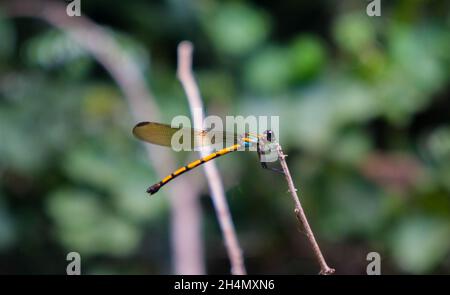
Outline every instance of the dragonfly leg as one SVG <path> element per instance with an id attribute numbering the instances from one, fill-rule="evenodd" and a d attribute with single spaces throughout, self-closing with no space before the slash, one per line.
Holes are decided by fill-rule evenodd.
<path id="1" fill-rule="evenodd" d="M 265 152 L 261 150 L 259 142 L 258 141 L 257 148 L 257 152 L 259 160 L 263 169 L 266 169 L 274 172 L 279 173 L 284 175 L 284 171 L 282 169 L 271 167 L 268 166 L 266 162 L 261 161 L 261 155 L 265 154 Z"/>
<path id="2" fill-rule="evenodd" d="M 283 170 L 279 168 L 269 167 L 265 162 L 261 162 L 261 164 L 262 168 L 278 173 L 283 174 L 284 176 L 284 172 Z"/>

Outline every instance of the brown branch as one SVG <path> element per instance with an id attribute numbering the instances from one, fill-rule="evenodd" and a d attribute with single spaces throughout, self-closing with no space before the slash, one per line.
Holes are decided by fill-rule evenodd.
<path id="1" fill-rule="evenodd" d="M 123 93 L 128 104 L 134 120 L 139 121 L 150 119 L 157 121 L 161 117 L 158 109 L 141 71 L 136 63 L 130 56 L 107 31 L 86 17 L 82 16 L 70 17 L 66 14 L 66 7 L 60 2 L 47 0 L 41 1 L 16 0 L 3 2 L 6 14 L 13 17 L 30 17 L 40 19 L 68 34 L 81 47 L 91 54 L 95 60 L 103 66 L 120 88 Z M 172 215 L 171 230 L 173 258 L 173 266 L 175 274 L 205 274 L 201 229 L 201 211 L 198 199 L 198 188 L 184 178 L 180 178 L 176 186 L 168 188 Z M 161 178 L 165 176 L 168 170 L 176 169 L 174 158 L 167 152 L 145 143 L 146 150 L 149 161 Z"/>
<path id="2" fill-rule="evenodd" d="M 241 275 L 246 274 L 242 253 L 237 237 L 230 212 L 228 207 L 222 182 L 218 169 L 214 162 L 206 162 L 203 166 L 208 182 L 212 199 L 216 213 L 222 232 L 226 248 L 230 261 L 232 274 Z M 193 45 L 187 41 L 182 41 L 178 47 L 178 64 L 177 75 L 185 91 L 194 122 L 194 128 L 201 130 L 203 126 L 202 123 L 204 118 L 203 105 L 199 90 L 192 71 L 192 59 Z M 208 154 L 208 150 L 204 149 L 199 152 L 202 157 Z"/>
<path id="3" fill-rule="evenodd" d="M 335 271 L 335 269 L 329 267 L 326 262 L 313 233 L 299 199 L 297 194 L 297 190 L 294 185 L 292 178 L 285 159 L 287 155 L 284 154 L 282 150 L 281 145 L 277 143 L 277 151 L 280 162 L 285 176 L 287 181 L 289 190 L 291 197 L 295 204 L 295 209 L 294 211 L 298 220 L 302 225 L 306 232 L 306 235 L 310 243 L 317 260 L 318 260 L 321 269 L 319 274 L 326 275 L 333 274 Z"/>

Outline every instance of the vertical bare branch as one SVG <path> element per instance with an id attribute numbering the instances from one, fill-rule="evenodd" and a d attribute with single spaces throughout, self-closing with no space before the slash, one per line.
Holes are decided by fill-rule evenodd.
<path id="1" fill-rule="evenodd" d="M 230 212 L 227 204 L 222 182 L 217 167 L 213 161 L 208 162 L 203 165 L 208 182 L 215 210 L 222 232 L 226 248 L 231 264 L 231 273 L 238 275 L 246 274 L 241 248 L 240 248 Z M 203 105 L 199 90 L 192 71 L 192 59 L 193 45 L 187 41 L 182 41 L 178 47 L 178 64 L 177 75 L 185 91 L 189 104 L 194 123 L 194 128 L 199 129 L 204 129 L 202 124 L 204 117 Z M 209 153 L 206 149 L 199 152 L 203 158 Z"/>
<path id="2" fill-rule="evenodd" d="M 107 31 L 84 16 L 72 17 L 67 16 L 65 6 L 59 2 L 46 0 L 42 1 L 17 0 L 5 2 L 5 9 L 7 14 L 14 17 L 31 17 L 43 20 L 67 34 L 94 57 L 93 58 L 103 66 L 119 86 L 125 97 L 135 121 L 139 121 L 151 119 L 157 122 L 160 117 L 159 111 L 152 95 L 137 64 L 130 56 L 110 35 Z M 171 221 L 171 234 L 173 267 L 176 274 L 205 274 L 203 248 L 201 230 L 201 211 L 197 195 L 198 188 L 188 182 L 185 178 L 180 178 L 176 186 L 168 188 L 170 199 L 172 217 Z M 165 176 L 166 172 L 176 168 L 175 161 L 168 152 L 145 143 L 148 159 L 161 178 Z"/>
<path id="3" fill-rule="evenodd" d="M 286 156 L 283 152 L 280 144 L 277 144 L 277 151 L 278 155 L 285 177 L 287 181 L 290 195 L 295 204 L 295 209 L 294 211 L 298 220 L 302 225 L 306 231 L 306 235 L 310 243 L 313 250 L 315 256 L 319 263 L 321 269 L 320 274 L 327 275 L 335 273 L 335 269 L 329 267 L 326 262 L 312 231 L 305 214 L 297 194 L 297 190 L 295 187 L 286 162 L 285 160 Z"/>

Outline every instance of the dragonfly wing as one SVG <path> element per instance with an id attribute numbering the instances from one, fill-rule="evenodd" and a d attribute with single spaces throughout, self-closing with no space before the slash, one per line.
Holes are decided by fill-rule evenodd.
<path id="1" fill-rule="evenodd" d="M 201 131 L 190 128 L 175 128 L 170 126 L 170 125 L 152 122 L 140 122 L 133 129 L 133 133 L 137 138 L 150 143 L 165 146 L 172 146 L 172 137 L 176 134 L 175 140 L 176 144 L 180 144 L 184 148 L 193 149 L 197 147 L 210 146 L 229 146 L 237 143 L 237 138 L 234 134 L 225 132 L 212 130 L 208 131 Z M 184 140 L 188 140 L 188 143 L 184 144 Z"/>
<path id="2" fill-rule="evenodd" d="M 133 129 L 133 134 L 138 138 L 144 141 L 154 144 L 165 146 L 171 146 L 171 141 L 172 137 L 176 132 L 180 130 L 180 128 L 173 128 L 169 125 L 152 122 L 139 122 Z"/>

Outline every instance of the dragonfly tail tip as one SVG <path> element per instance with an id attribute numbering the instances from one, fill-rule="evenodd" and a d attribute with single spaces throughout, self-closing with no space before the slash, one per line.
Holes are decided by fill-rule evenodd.
<path id="1" fill-rule="evenodd" d="M 155 194 L 159 189 L 160 189 L 161 185 L 162 184 L 158 183 L 153 185 L 147 189 L 147 193 L 149 193 L 151 195 Z"/>

